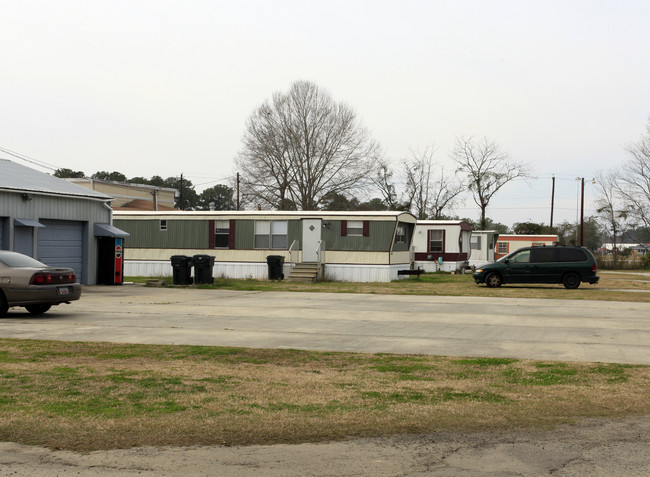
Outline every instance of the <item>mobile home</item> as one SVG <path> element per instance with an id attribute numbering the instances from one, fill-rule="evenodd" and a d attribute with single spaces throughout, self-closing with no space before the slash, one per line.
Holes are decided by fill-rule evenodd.
<path id="1" fill-rule="evenodd" d="M 410 268 L 412 258 L 410 252 L 416 220 L 412 214 L 405 212 L 251 211 L 174 211 L 158 212 L 144 211 L 115 211 L 115 225 L 131 234 L 126 244 L 128 251 L 125 260 L 125 276 L 168 276 L 172 274 L 170 256 L 206 254 L 214 257 L 213 275 L 234 278 L 268 278 L 267 256 L 281 256 L 284 260 L 284 275 L 289 276 L 296 265 L 304 263 L 315 264 L 319 278 L 338 281 L 383 282 L 399 278 L 397 271 Z"/>
<path id="2" fill-rule="evenodd" d="M 413 241 L 414 251 L 414 267 L 422 269 L 426 272 L 445 271 L 453 271 L 465 268 L 469 266 L 471 227 L 468 223 L 461 221 L 439 220 L 418 220 Z"/>

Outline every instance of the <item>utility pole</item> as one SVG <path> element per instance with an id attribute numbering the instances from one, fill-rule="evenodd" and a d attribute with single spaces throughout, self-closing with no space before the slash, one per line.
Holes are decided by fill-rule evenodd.
<path id="1" fill-rule="evenodd" d="M 236 210 L 240 211 L 240 176 L 239 172 L 237 172 L 236 179 L 237 200 L 236 203 Z"/>
<path id="2" fill-rule="evenodd" d="M 181 173 L 180 178 L 180 209 L 181 211 L 184 210 L 183 205 L 183 173 Z"/>
<path id="3" fill-rule="evenodd" d="M 555 178 L 553 175 L 552 180 L 552 190 L 551 205 L 550 224 L 551 229 L 553 226 L 554 205 L 555 182 Z"/>
<path id="4" fill-rule="evenodd" d="M 583 247 L 584 231 L 584 178 L 585 177 L 581 178 L 581 198 L 580 221 L 580 234 L 579 245 Z"/>

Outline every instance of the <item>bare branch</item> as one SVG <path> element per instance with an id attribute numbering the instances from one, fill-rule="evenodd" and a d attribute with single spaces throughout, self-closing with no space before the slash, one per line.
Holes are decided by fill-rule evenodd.
<path id="1" fill-rule="evenodd" d="M 235 161 L 250 191 L 261 202 L 278 209 L 297 208 L 304 210 L 316 210 L 325 195 L 362 189 L 370 183 L 375 170 L 378 146 L 362 126 L 355 112 L 347 105 L 334 102 L 330 96 L 313 83 L 304 81 L 294 82 L 287 94 L 275 93 L 270 103 L 265 103 L 253 112 L 248 121 L 243 141 L 243 150 Z"/>
<path id="2" fill-rule="evenodd" d="M 456 144 L 451 154 L 458 167 L 457 171 L 467 175 L 467 184 L 475 202 L 481 210 L 481 227 L 484 228 L 486 224 L 486 210 L 492 198 L 504 185 L 518 178 L 530 178 L 531 172 L 529 164 L 512 161 L 507 153 L 502 151 L 496 143 L 486 138 L 478 140 L 473 137 L 461 137 L 456 139 Z"/>

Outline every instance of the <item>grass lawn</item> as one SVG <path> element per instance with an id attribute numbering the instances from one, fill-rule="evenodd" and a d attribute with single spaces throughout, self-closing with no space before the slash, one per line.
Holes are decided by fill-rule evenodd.
<path id="1" fill-rule="evenodd" d="M 527 360 L 480 358 L 465 359 L 415 355 L 363 354 L 187 346 L 139 345 L 0 339 L 0 440 L 82 451 L 150 445 L 238 445 L 327 441 L 357 437 L 445 431 L 467 431 L 529 427 L 545 428 L 587 417 L 622 417 L 650 413 L 650 367 L 614 364 L 545 362 Z M 566 290 L 560 285 L 515 285 L 492 289 L 474 284 L 470 275 L 429 274 L 391 283 L 352 283 L 330 282 L 305 283 L 217 279 L 214 285 L 200 287 L 249 290 L 473 296 L 640 301 L 650 302 L 650 277 L 640 274 L 604 273 L 598 286 L 582 285 L 578 290 Z"/>
<path id="2" fill-rule="evenodd" d="M 493 358 L 458 358 L 412 355 L 338 353 L 189 346 L 136 345 L 0 339 L 0 440 L 82 451 L 140 446 L 235 445 L 328 441 L 363 436 L 383 436 L 399 434 L 533 427 L 544 428 L 586 417 L 620 417 L 650 413 L 650 366 L 589 363 L 569 363 Z"/>
<path id="3" fill-rule="evenodd" d="M 215 278 L 214 285 L 197 285 L 198 288 L 213 288 L 254 291 L 273 291 L 351 293 L 393 294 L 410 295 L 466 296 L 526 298 L 618 301 L 650 302 L 650 276 L 641 273 L 619 272 L 601 272 L 599 285 L 591 285 L 584 283 L 576 290 L 567 290 L 561 285 L 516 284 L 493 288 L 475 284 L 470 274 L 460 275 L 453 275 L 446 273 L 423 274 L 420 278 L 413 277 L 388 283 L 364 283 L 324 281 L 309 283 L 244 279 Z M 126 277 L 125 280 L 137 283 L 147 282 L 148 278 L 142 277 Z M 159 277 L 168 286 L 172 286 L 172 277 Z"/>

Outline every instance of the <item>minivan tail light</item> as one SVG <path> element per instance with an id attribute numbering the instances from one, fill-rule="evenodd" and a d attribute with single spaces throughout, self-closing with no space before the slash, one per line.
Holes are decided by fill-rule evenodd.
<path id="1" fill-rule="evenodd" d="M 76 283 L 76 276 L 74 272 L 65 272 L 38 272 L 34 274 L 31 278 L 29 283 L 32 285 L 44 285 L 57 284 Z"/>
<path id="2" fill-rule="evenodd" d="M 592 266 L 592 270 L 591 268 L 592 273 L 596 273 L 597 269 L 597 265 L 594 263 Z"/>

